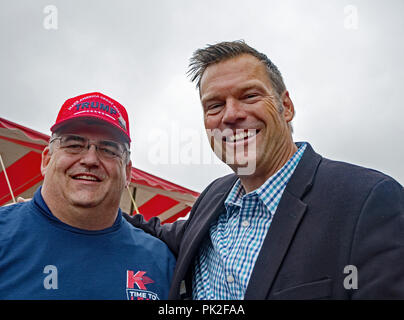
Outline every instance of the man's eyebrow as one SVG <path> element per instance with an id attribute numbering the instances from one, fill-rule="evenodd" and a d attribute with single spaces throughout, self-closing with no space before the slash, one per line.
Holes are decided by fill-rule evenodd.
<path id="1" fill-rule="evenodd" d="M 203 104 L 209 101 L 218 100 L 219 100 L 220 95 L 219 94 L 213 93 L 214 94 L 209 94 L 205 96 L 202 96 L 201 99 L 201 103 Z"/>
<path id="2" fill-rule="evenodd" d="M 72 140 L 84 140 L 84 137 L 74 134 L 63 134 L 62 136 L 66 137 L 65 138 L 65 139 Z"/>
<path id="3" fill-rule="evenodd" d="M 262 91 L 264 88 L 261 82 L 256 81 L 252 81 L 248 83 L 247 83 L 244 85 L 240 86 L 237 90 L 240 92 L 242 92 L 250 90 L 258 90 Z"/>
<path id="4" fill-rule="evenodd" d="M 104 145 L 115 146 L 119 145 L 119 142 L 110 140 L 101 140 L 98 142 Z"/>

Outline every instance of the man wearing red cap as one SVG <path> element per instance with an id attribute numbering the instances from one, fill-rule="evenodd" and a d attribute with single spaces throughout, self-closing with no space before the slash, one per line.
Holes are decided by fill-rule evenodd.
<path id="1" fill-rule="evenodd" d="M 0 208 L 0 299 L 128 299 L 132 300 L 157 299 L 166 299 L 176 259 L 163 242 L 130 225 L 122 216 L 119 204 L 123 190 L 130 180 L 131 166 L 129 146 L 131 141 L 127 111 L 120 103 L 101 93 L 89 93 L 67 100 L 62 106 L 55 124 L 51 127 L 52 135 L 49 144 L 43 151 L 41 169 L 44 179 L 43 185 L 37 191 L 31 201 Z"/>

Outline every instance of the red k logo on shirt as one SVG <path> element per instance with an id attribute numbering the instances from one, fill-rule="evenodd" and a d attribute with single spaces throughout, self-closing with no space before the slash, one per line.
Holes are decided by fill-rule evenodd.
<path id="1" fill-rule="evenodd" d="M 130 270 L 127 270 L 127 288 L 131 288 L 132 289 L 134 288 L 134 284 L 136 284 L 138 288 L 142 290 L 146 290 L 145 284 L 149 284 L 155 282 L 144 274 L 147 272 L 143 271 L 139 271 L 134 274 L 134 272 Z"/>
<path id="2" fill-rule="evenodd" d="M 145 277 L 146 271 L 139 271 L 135 272 L 131 270 L 127 270 L 127 281 L 126 286 L 127 296 L 129 300 L 155 300 L 159 299 L 156 293 L 147 290 L 146 285 L 155 282 L 150 278 L 146 276 Z M 135 286 L 136 283 L 136 288 Z"/>

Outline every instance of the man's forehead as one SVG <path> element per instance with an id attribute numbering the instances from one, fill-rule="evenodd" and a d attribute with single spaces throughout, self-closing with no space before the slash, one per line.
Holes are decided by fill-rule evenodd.
<path id="1" fill-rule="evenodd" d="M 203 100 L 209 99 L 211 94 L 217 89 L 225 88 L 232 89 L 239 86 L 242 89 L 256 85 L 260 82 L 271 89 L 272 85 L 264 63 L 253 56 L 245 54 L 222 61 L 212 65 L 207 68 L 201 78 L 200 97 Z"/>
<path id="2" fill-rule="evenodd" d="M 201 77 L 201 84 L 204 79 L 210 75 L 223 71 L 223 69 L 229 69 L 229 71 L 236 72 L 250 71 L 251 72 L 266 72 L 266 66 L 264 62 L 255 57 L 250 54 L 242 54 L 237 56 L 228 58 L 210 65 L 205 69 Z"/>

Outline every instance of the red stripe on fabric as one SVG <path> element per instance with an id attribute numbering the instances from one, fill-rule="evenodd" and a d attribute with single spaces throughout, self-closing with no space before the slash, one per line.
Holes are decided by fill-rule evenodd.
<path id="1" fill-rule="evenodd" d="M 170 182 L 141 170 L 136 168 L 132 168 L 131 177 L 131 182 L 152 187 L 157 188 L 168 191 L 173 191 L 193 195 L 195 198 L 199 196 L 199 193 Z"/>
<path id="2" fill-rule="evenodd" d="M 180 211 L 174 215 L 165 220 L 163 220 L 161 224 L 170 223 L 175 222 L 178 218 L 186 216 L 191 209 L 191 207 L 186 207 L 186 208 Z"/>
<path id="3" fill-rule="evenodd" d="M 42 180 L 43 178 L 40 171 L 41 159 L 41 154 L 31 151 L 8 167 L 6 170 L 7 174 L 14 196 L 16 197 L 36 184 Z M 0 206 L 12 199 L 12 197 L 8 187 L 4 172 L 0 172 Z"/>
<path id="4" fill-rule="evenodd" d="M 157 216 L 164 212 L 168 210 L 179 203 L 179 202 L 173 199 L 163 195 L 158 194 L 138 208 L 139 212 L 143 215 L 146 220 L 151 218 L 152 217 Z"/>
<path id="5" fill-rule="evenodd" d="M 33 140 L 43 140 L 46 144 L 49 140 L 50 136 L 44 134 L 26 127 L 11 121 L 7 120 L 4 118 L 0 117 L 0 128 L 4 128 L 14 130 L 16 129 L 21 131 L 29 138 Z"/>
<path id="6" fill-rule="evenodd" d="M 41 145 L 24 141 L 23 141 L 16 139 L 11 138 L 2 136 L 0 136 L 0 139 L 6 140 L 17 144 L 31 148 L 36 149 L 40 151 L 44 151 L 42 150 L 46 147 L 45 145 Z"/>

